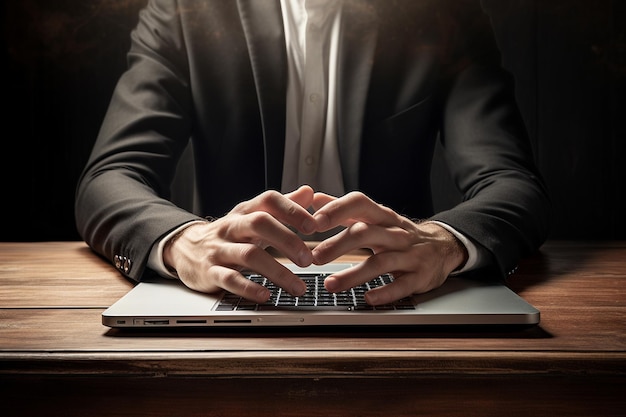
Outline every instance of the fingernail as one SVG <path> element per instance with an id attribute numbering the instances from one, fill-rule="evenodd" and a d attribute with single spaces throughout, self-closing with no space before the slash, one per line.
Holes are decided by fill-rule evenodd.
<path id="1" fill-rule="evenodd" d="M 314 248 L 313 248 L 311 252 L 312 256 L 312 262 L 317 265 L 321 265 L 327 263 L 327 261 L 324 256 L 324 252 L 322 247 L 321 244 Z"/>
<path id="2" fill-rule="evenodd" d="M 308 249 L 304 249 L 299 253 L 298 258 L 299 262 L 299 266 L 305 267 L 310 265 L 313 261 L 313 256 L 310 250 Z"/>
<path id="3" fill-rule="evenodd" d="M 302 225 L 303 233 L 307 234 L 311 234 L 315 231 L 316 227 L 316 223 L 311 219 L 307 218 L 303 223 Z"/>
<path id="4" fill-rule="evenodd" d="M 322 214 L 316 214 L 314 217 L 317 223 L 317 230 L 320 231 L 324 231 L 329 227 L 330 223 L 330 219 L 326 214 L 320 213 Z"/>

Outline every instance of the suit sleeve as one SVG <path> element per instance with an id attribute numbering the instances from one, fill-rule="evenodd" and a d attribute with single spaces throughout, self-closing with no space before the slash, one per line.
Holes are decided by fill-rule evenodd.
<path id="1" fill-rule="evenodd" d="M 78 183 L 75 202 L 75 216 L 78 231 L 93 250 L 112 262 L 126 276 L 138 280 L 142 277 L 152 244 L 170 230 L 197 217 L 169 203 L 170 184 L 175 172 L 178 158 L 188 143 L 193 120 L 184 43 L 175 1 L 158 0 L 150 2 L 141 13 L 138 25 L 131 35 L 132 44 L 128 57 L 129 68 L 122 76 L 115 90 L 102 126 L 88 162 Z"/>
<path id="2" fill-rule="evenodd" d="M 546 188 L 534 163 L 534 158 L 527 134 L 514 97 L 514 79 L 500 67 L 500 58 L 487 16 L 481 10 L 465 14 L 463 27 L 474 35 L 462 37 L 463 53 L 454 61 L 459 70 L 455 71 L 442 101 L 441 139 L 445 156 L 455 183 L 463 195 L 463 202 L 452 209 L 438 214 L 433 218 L 448 224 L 478 243 L 491 254 L 498 273 L 504 277 L 514 270 L 519 259 L 535 251 L 548 236 L 550 220 L 550 203 Z"/>

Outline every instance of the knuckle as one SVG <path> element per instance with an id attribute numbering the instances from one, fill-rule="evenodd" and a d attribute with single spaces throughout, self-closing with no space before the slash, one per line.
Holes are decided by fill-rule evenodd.
<path id="1" fill-rule="evenodd" d="M 228 270 L 228 272 L 223 272 L 219 274 L 218 275 L 219 286 L 223 288 L 232 288 L 234 284 L 236 281 L 236 272 L 233 270 Z"/>
<path id="2" fill-rule="evenodd" d="M 241 213 L 246 211 L 246 208 L 247 202 L 241 202 L 237 204 L 231 209 L 230 213 Z"/>
<path id="3" fill-rule="evenodd" d="M 363 192 L 356 190 L 349 192 L 348 195 L 353 197 L 354 198 L 360 198 L 365 197 L 365 194 Z"/>
<path id="4" fill-rule="evenodd" d="M 369 198 L 363 193 L 359 191 L 353 191 L 349 193 L 348 193 L 347 197 L 352 200 L 359 203 L 369 201 Z"/>
<path id="5" fill-rule="evenodd" d="M 219 250 L 215 250 L 217 251 L 211 251 L 206 254 L 204 260 L 203 258 L 203 262 L 206 266 L 206 269 L 210 276 L 213 275 L 214 270 L 215 266 L 219 265 L 220 263 L 220 259 L 222 258 L 221 254 Z"/>
<path id="6" fill-rule="evenodd" d="M 403 246 L 407 247 L 413 244 L 416 240 L 416 235 L 413 231 L 402 229 L 398 229 L 398 232 L 394 238 L 399 243 Z"/>
<path id="7" fill-rule="evenodd" d="M 380 209 L 386 213 L 386 215 L 394 219 L 395 222 L 402 224 L 402 221 L 397 219 L 399 216 L 397 214 L 392 208 L 385 206 L 381 204 L 377 204 L 380 208 Z"/>
<path id="8" fill-rule="evenodd" d="M 251 265 L 255 263 L 255 260 L 259 258 L 260 252 L 263 250 L 256 245 L 251 244 L 249 245 L 241 245 L 241 248 L 239 250 L 239 258 L 241 259 L 241 263 L 245 266 Z"/>
<path id="9" fill-rule="evenodd" d="M 259 284 L 253 282 L 252 280 L 246 279 L 243 283 L 242 290 L 242 294 L 247 295 L 252 294 L 260 287 Z"/>
<path id="10" fill-rule="evenodd" d="M 391 256 L 384 256 L 385 252 L 380 254 L 371 256 L 368 260 L 369 265 L 373 271 L 380 271 L 389 272 L 393 270 L 393 266 L 394 264 L 391 260 Z"/>
<path id="11" fill-rule="evenodd" d="M 369 225 L 363 222 L 356 222 L 350 226 L 348 230 L 349 230 L 350 235 L 355 237 L 356 238 L 362 238 L 368 234 L 369 229 Z"/>
<path id="12" fill-rule="evenodd" d="M 265 191 L 259 196 L 261 204 L 264 206 L 270 205 L 271 204 L 278 199 L 281 194 L 278 192 L 274 190 L 268 190 L 266 191 Z"/>
<path id="13" fill-rule="evenodd" d="M 207 268 L 208 283 L 206 283 L 206 287 L 225 288 L 230 288 L 236 280 L 236 272 L 233 270 L 221 268 L 216 265 L 213 265 Z"/>
<path id="14" fill-rule="evenodd" d="M 286 208 L 286 212 L 287 214 L 290 218 L 296 216 L 298 213 L 298 209 L 296 205 L 294 204 L 288 204 Z"/>
<path id="15" fill-rule="evenodd" d="M 250 228 L 254 230 L 258 230 L 262 228 L 272 221 L 272 217 L 269 213 L 258 211 L 260 212 L 255 212 L 249 215 L 249 219 L 248 220 Z"/>

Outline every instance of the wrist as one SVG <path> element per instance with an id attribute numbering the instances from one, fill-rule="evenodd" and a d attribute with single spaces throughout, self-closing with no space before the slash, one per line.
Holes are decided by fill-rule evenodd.
<path id="1" fill-rule="evenodd" d="M 425 222 L 420 225 L 425 231 L 430 232 L 439 243 L 443 249 L 443 255 L 445 260 L 446 268 L 450 274 L 451 273 L 460 270 L 465 266 L 469 258 L 469 254 L 467 249 L 463 242 L 452 232 L 438 223 L 430 222 Z"/>
<path id="2" fill-rule="evenodd" d="M 163 265 L 168 272 L 175 277 L 179 277 L 175 265 L 175 261 L 176 257 L 175 253 L 176 249 L 174 247 L 176 242 L 180 240 L 184 233 L 194 226 L 197 225 L 207 223 L 204 221 L 193 221 L 180 227 L 164 239 L 161 253 Z"/>

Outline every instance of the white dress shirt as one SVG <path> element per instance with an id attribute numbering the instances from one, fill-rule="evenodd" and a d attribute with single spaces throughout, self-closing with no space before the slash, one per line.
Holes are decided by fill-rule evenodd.
<path id="1" fill-rule="evenodd" d="M 309 184 L 314 190 L 337 196 L 345 194 L 337 143 L 336 94 L 338 51 L 341 29 L 342 0 L 280 0 L 285 34 L 288 69 L 286 108 L 286 132 L 281 192 L 291 192 L 303 184 Z M 165 266 L 162 257 L 164 244 L 177 233 L 195 222 L 180 226 L 155 244 L 151 251 L 148 266 L 163 276 L 176 278 Z M 473 242 L 450 226 L 440 222 L 434 222 L 451 232 L 464 244 L 468 252 L 468 260 L 458 273 L 478 267 L 484 259 Z"/>
<path id="2" fill-rule="evenodd" d="M 291 192 L 303 184 L 309 184 L 313 189 L 337 196 L 344 195 L 344 188 L 337 144 L 336 91 L 338 47 L 341 30 L 341 12 L 343 4 L 342 0 L 280 0 L 285 31 L 288 71 L 286 121 L 286 134 L 282 186 L 282 192 Z"/>

